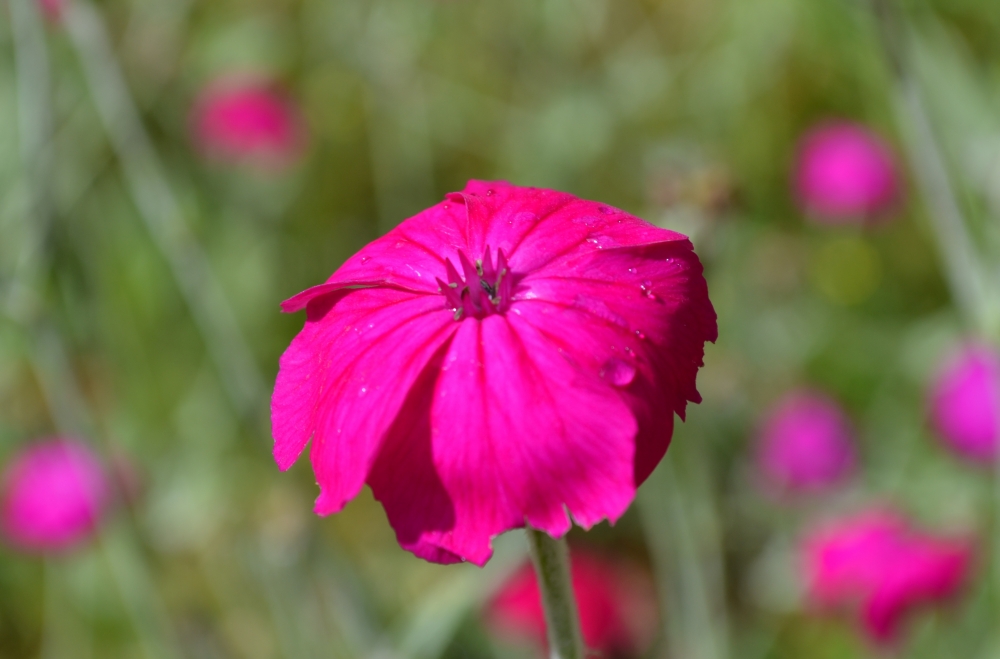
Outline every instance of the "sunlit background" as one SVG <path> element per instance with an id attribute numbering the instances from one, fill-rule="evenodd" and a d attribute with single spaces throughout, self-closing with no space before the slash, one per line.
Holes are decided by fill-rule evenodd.
<path id="1" fill-rule="evenodd" d="M 705 266 L 721 329 L 698 380 L 704 403 L 691 407 L 666 458 L 618 524 L 572 534 L 585 631 L 604 656 L 682 659 L 828 659 L 876 656 L 990 658 L 1000 656 L 1000 493 L 994 468 L 1000 423 L 1000 365 L 989 343 L 1000 337 L 1000 18 L 995 0 L 721 0 L 106 0 L 5 0 L 0 6 L 0 449 L 8 501 L 26 448 L 48 446 L 55 454 L 24 503 L 28 527 L 60 500 L 87 495 L 66 538 L 19 538 L 9 519 L 0 556 L 0 656 L 87 659 L 513 658 L 543 656 L 521 534 L 503 536 L 488 567 L 428 565 L 400 549 L 380 507 L 367 490 L 341 514 L 321 519 L 310 512 L 317 491 L 307 460 L 281 474 L 270 456 L 269 397 L 280 355 L 304 320 L 279 313 L 279 302 L 322 280 L 361 246 L 475 177 L 555 188 L 604 202 L 691 237 Z M 954 352 L 974 338 L 979 359 L 965 376 Z M 84 461 L 62 477 L 57 462 L 82 451 Z M 55 435 L 85 444 L 46 444 Z M 81 480 L 101 481 L 81 494 Z"/>

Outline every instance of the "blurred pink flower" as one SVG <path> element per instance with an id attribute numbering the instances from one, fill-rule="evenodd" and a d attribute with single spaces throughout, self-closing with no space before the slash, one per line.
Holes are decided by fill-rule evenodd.
<path id="1" fill-rule="evenodd" d="M 90 536 L 99 522 L 111 498 L 111 487 L 106 474 L 98 459 L 84 442 L 70 438 L 54 438 L 37 442 L 25 448 L 10 461 L 4 470 L 0 487 L 0 530 L 11 544 L 26 551 L 56 551 L 69 548 Z"/>
<path id="2" fill-rule="evenodd" d="M 899 188 L 897 169 L 892 151 L 884 141 L 864 126 L 846 122 L 832 122 L 819 125 L 808 132 L 800 141 L 794 175 L 797 196 L 804 210 L 816 221 L 826 224 L 844 224 L 870 222 L 885 217 L 898 200 Z"/>
<path id="3" fill-rule="evenodd" d="M 789 493 L 812 492 L 826 489 L 841 482 L 853 472 L 855 464 L 854 434 L 849 419 L 837 403 L 823 393 L 807 390 L 799 390 L 786 394 L 768 413 L 761 429 L 757 447 L 757 464 L 767 486 Z"/>
<path id="4" fill-rule="evenodd" d="M 63 11 L 68 0 L 38 0 L 38 4 L 44 17 L 51 23 L 57 23 L 61 20 Z"/>
<path id="5" fill-rule="evenodd" d="M 996 460 L 1000 430 L 1000 356 L 995 349 L 985 343 L 971 342 L 960 347 L 947 361 L 936 377 L 931 389 L 929 404 L 932 424 L 951 447 L 971 460 L 987 462 Z"/>
<path id="6" fill-rule="evenodd" d="M 858 609 L 865 632 L 876 642 L 887 643 L 896 639 L 903 617 L 918 606 L 942 601 L 955 595 L 966 580 L 972 561 L 971 543 L 967 539 L 941 538 L 912 529 L 902 517 L 890 511 L 874 510 L 837 520 L 813 532 L 804 542 L 804 560 L 808 600 L 821 609 Z"/>
<path id="7" fill-rule="evenodd" d="M 644 642 L 629 623 L 635 612 L 636 606 L 653 606 L 652 602 L 639 603 L 623 582 L 617 566 L 607 560 L 580 550 L 573 550 L 571 559 L 571 577 L 577 604 L 583 638 L 588 648 L 599 652 L 604 656 L 633 656 Z M 547 647 L 546 626 L 536 574 L 529 562 L 512 575 L 490 602 L 486 610 L 486 622 L 499 638 L 514 637 L 531 641 L 542 651 Z"/>
<path id="8" fill-rule="evenodd" d="M 407 220 L 351 257 L 329 280 L 284 302 L 285 312 L 307 309 L 306 325 L 282 357 L 271 407 L 275 458 L 287 470 L 312 437 L 311 459 L 321 491 L 314 510 L 323 515 L 339 511 L 367 483 L 384 507 L 402 547 L 428 560 L 445 563 L 467 560 L 482 566 L 492 554 L 492 537 L 527 524 L 557 537 L 571 529 L 571 518 L 586 529 L 604 519 L 617 520 L 669 446 L 675 412 L 683 416 L 687 401 L 700 401 L 694 380 L 702 362 L 704 341 L 716 339 L 716 321 L 699 261 L 686 237 L 656 227 L 619 210 L 550 190 L 471 180 L 465 190 Z"/>
<path id="9" fill-rule="evenodd" d="M 230 76 L 214 81 L 203 90 L 194 105 L 191 120 L 193 136 L 198 147 L 209 158 L 235 162 L 244 162 L 266 170 L 281 169 L 293 163 L 301 154 L 305 139 L 304 122 L 294 104 L 276 90 L 275 85 L 267 81 L 249 76 Z"/>

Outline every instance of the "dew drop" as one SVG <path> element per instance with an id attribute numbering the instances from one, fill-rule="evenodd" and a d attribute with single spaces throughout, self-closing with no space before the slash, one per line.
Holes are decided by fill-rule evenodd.
<path id="1" fill-rule="evenodd" d="M 368 392 L 368 388 L 365 386 L 359 390 L 359 397 L 363 396 Z"/>
<path id="2" fill-rule="evenodd" d="M 494 190 L 492 189 L 488 189 L 486 192 L 486 196 L 491 196 L 494 194 Z"/>
<path id="3" fill-rule="evenodd" d="M 634 354 L 634 350 L 631 347 L 627 346 L 624 348 L 624 352 L 630 357 L 633 357 L 635 353 Z"/>
<path id="4" fill-rule="evenodd" d="M 634 379 L 636 372 L 635 367 L 620 359 L 613 357 L 606 361 L 599 375 L 615 386 L 620 387 L 628 386 Z"/>
<path id="5" fill-rule="evenodd" d="M 637 273 L 637 269 L 633 267 L 631 267 L 627 269 L 630 274 L 635 274 Z"/>
<path id="6" fill-rule="evenodd" d="M 649 280 L 645 280 L 640 287 L 641 291 L 643 292 L 646 297 L 652 300 L 656 300 L 657 298 L 655 294 L 652 290 L 652 282 Z"/>
<path id="7" fill-rule="evenodd" d="M 600 212 L 606 215 L 609 215 L 613 213 L 613 210 L 605 206 L 600 206 L 598 209 Z"/>
<path id="8" fill-rule="evenodd" d="M 641 340 L 645 340 L 646 339 L 646 335 L 640 330 L 635 330 L 635 336 Z"/>
<path id="9" fill-rule="evenodd" d="M 363 256 L 365 257 L 361 257 L 360 262 L 362 264 L 364 264 L 371 260 L 372 257 L 368 256 Z"/>

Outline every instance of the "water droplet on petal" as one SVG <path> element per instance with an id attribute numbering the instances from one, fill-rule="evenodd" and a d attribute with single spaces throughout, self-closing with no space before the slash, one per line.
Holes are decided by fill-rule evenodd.
<path id="1" fill-rule="evenodd" d="M 652 282 L 649 280 L 645 280 L 640 287 L 641 290 L 647 298 L 653 300 L 657 299 L 655 294 L 652 290 Z"/>
<path id="2" fill-rule="evenodd" d="M 646 339 L 646 335 L 640 330 L 635 330 L 635 336 L 641 340 L 645 340 Z"/>
<path id="3" fill-rule="evenodd" d="M 629 385 L 634 379 L 636 372 L 636 368 L 630 364 L 618 358 L 612 357 L 606 361 L 599 375 L 613 385 L 619 387 L 624 387 Z"/>
<path id="4" fill-rule="evenodd" d="M 602 213 L 608 215 L 612 214 L 614 211 L 608 207 L 604 206 L 601 206 L 597 209 Z"/>
<path id="5" fill-rule="evenodd" d="M 494 190 L 492 189 L 488 189 L 486 192 L 486 196 L 491 196 L 494 194 Z"/>
<path id="6" fill-rule="evenodd" d="M 365 257 L 361 257 L 360 262 L 362 264 L 364 264 L 371 260 L 372 257 L 368 256 L 363 256 Z"/>
<path id="7" fill-rule="evenodd" d="M 627 269 L 630 274 L 635 274 L 637 273 L 637 269 L 633 267 L 631 267 Z"/>
<path id="8" fill-rule="evenodd" d="M 364 386 L 360 388 L 359 393 L 359 397 L 364 396 L 368 391 L 368 387 Z"/>

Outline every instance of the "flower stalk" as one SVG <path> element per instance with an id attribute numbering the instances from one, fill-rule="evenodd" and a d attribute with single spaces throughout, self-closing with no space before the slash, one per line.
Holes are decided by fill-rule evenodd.
<path id="1" fill-rule="evenodd" d="M 565 539 L 554 539 L 545 532 L 528 527 L 526 531 L 532 560 L 536 573 L 545 616 L 551 659 L 583 659 L 585 655 L 576 603 L 572 586 L 569 555 Z"/>
<path id="2" fill-rule="evenodd" d="M 896 109 L 906 138 L 912 170 L 924 198 L 942 257 L 944 268 L 955 302 L 967 325 L 975 332 L 995 342 L 1000 330 L 1000 309 L 996 301 L 996 282 L 987 278 L 980 254 L 976 250 L 949 174 L 943 151 L 935 134 L 918 79 L 909 46 L 906 25 L 894 0 L 871 0 L 874 17 L 883 49 L 896 85 Z M 994 471 L 994 495 L 992 499 L 992 511 L 994 527 L 993 550 L 994 590 L 1000 590 L 1000 460 Z"/>
<path id="3" fill-rule="evenodd" d="M 969 327 L 995 337 L 1000 315 L 986 282 L 981 261 L 968 230 L 968 226 L 951 180 L 942 150 L 934 131 L 910 56 L 904 23 L 893 0 L 871 0 L 878 34 L 895 84 L 895 105 L 912 172 L 925 203 L 941 256 L 944 270 L 955 303 Z"/>
<path id="4" fill-rule="evenodd" d="M 87 0 L 68 3 L 63 18 L 66 32 L 80 62 L 98 114 L 121 164 L 125 181 L 141 218 L 154 242 L 165 258 L 180 292 L 215 364 L 234 408 L 242 415 L 255 413 L 265 389 L 264 380 L 225 292 L 204 250 L 186 223 L 181 205 L 173 190 L 126 82 L 100 10 Z"/>

